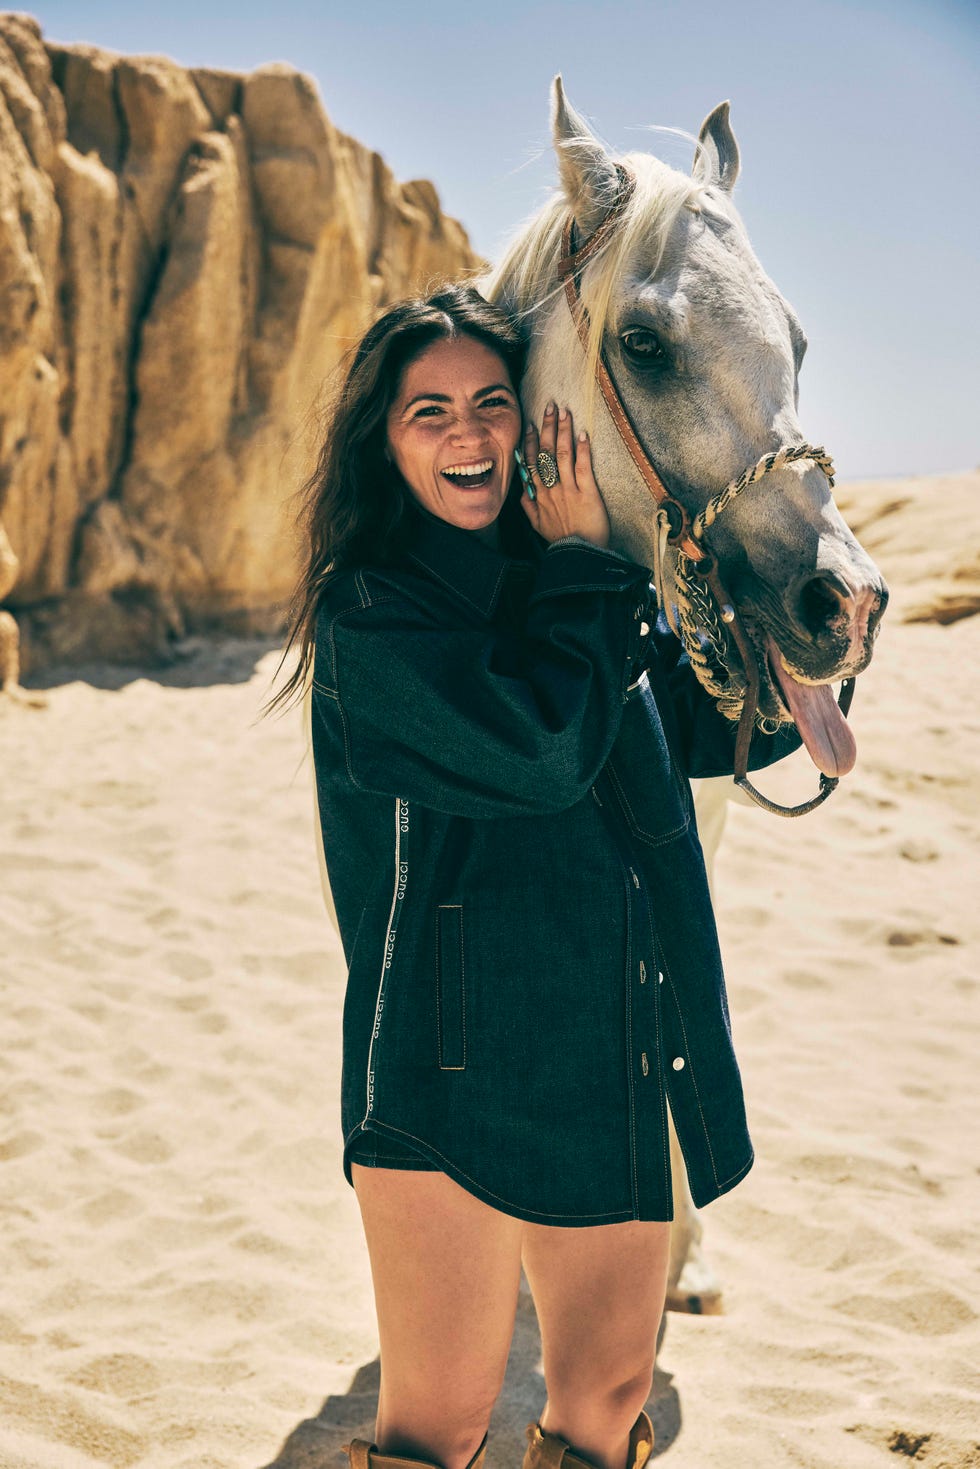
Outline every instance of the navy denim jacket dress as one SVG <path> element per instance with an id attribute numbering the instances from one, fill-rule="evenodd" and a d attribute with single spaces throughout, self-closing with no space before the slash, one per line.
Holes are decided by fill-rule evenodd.
<path id="1" fill-rule="evenodd" d="M 313 678 L 313 748 L 324 851 L 349 973 L 344 1007 L 342 1117 L 348 1182 L 351 1146 L 367 1132 L 409 1147 L 487 1203 L 522 1220 L 570 1226 L 673 1217 L 666 1109 L 669 1102 L 698 1206 L 732 1188 L 753 1163 L 718 945 L 687 776 L 731 773 L 735 732 L 697 682 L 677 641 L 655 617 L 647 568 L 574 537 L 546 547 L 513 496 L 500 512 L 503 552 L 413 506 L 411 539 L 395 564 L 340 569 L 327 580 L 318 612 Z M 792 727 L 776 736 L 756 735 L 753 769 L 779 758 L 800 743 Z"/>

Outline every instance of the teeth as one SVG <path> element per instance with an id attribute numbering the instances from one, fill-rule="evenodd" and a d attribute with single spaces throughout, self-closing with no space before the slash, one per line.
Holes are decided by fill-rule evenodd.
<path id="1" fill-rule="evenodd" d="M 455 465 L 444 468 L 441 473 L 445 475 L 464 476 L 472 476 L 490 471 L 494 465 L 494 461 L 490 459 L 477 464 L 463 465 Z"/>

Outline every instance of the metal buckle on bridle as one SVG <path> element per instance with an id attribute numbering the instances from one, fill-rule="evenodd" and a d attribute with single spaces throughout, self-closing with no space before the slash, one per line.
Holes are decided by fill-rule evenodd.
<path id="1" fill-rule="evenodd" d="M 621 399 L 600 350 L 596 363 L 596 379 L 611 417 L 666 526 L 666 541 L 678 554 L 678 568 L 674 575 L 679 597 L 683 596 L 685 560 L 708 588 L 741 656 L 746 685 L 738 720 L 733 768 L 735 784 L 764 810 L 790 818 L 808 813 L 824 802 L 840 782 L 821 773 L 819 793 L 812 799 L 795 807 L 783 806 L 764 797 L 748 780 L 748 757 L 758 709 L 761 679 L 758 658 L 736 606 L 721 583 L 715 563 L 704 543 L 704 532 L 740 493 L 772 470 L 801 459 L 813 460 L 833 487 L 833 464 L 823 448 L 804 444 L 786 446 L 765 455 L 710 499 L 705 509 L 692 517 L 686 507 L 669 493 L 641 441 Z M 579 248 L 573 248 L 574 218 L 569 214 L 563 231 L 558 271 L 583 350 L 588 351 L 588 315 L 581 298 L 579 277 L 583 268 L 604 243 L 634 191 L 635 177 L 626 166 L 615 164 L 620 184 L 617 197 L 596 230 Z M 703 652 L 690 644 L 681 631 L 679 636 L 697 678 L 717 700 L 722 692 L 715 680 L 714 689 Z M 855 678 L 844 679 L 837 702 L 845 717 L 853 698 Z M 658 594 L 663 601 L 660 580 L 661 555 L 658 549 L 655 571 Z M 696 630 L 691 635 L 692 643 L 697 641 Z"/>

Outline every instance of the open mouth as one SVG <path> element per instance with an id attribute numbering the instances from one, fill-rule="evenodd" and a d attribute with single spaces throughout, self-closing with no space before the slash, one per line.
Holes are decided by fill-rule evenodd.
<path id="1" fill-rule="evenodd" d="M 490 481 L 495 465 L 494 459 L 487 459 L 470 464 L 459 464 L 448 466 L 440 471 L 441 475 L 457 487 L 465 489 L 478 489 L 483 487 Z"/>
<path id="2" fill-rule="evenodd" d="M 832 684 L 828 682 L 811 682 L 797 671 L 790 668 L 771 636 L 767 636 L 765 642 L 765 658 L 764 671 L 768 673 L 772 692 L 794 723 L 814 764 L 828 777 L 839 777 L 847 774 L 853 767 L 856 760 L 856 743 L 852 732 L 838 705 Z"/>

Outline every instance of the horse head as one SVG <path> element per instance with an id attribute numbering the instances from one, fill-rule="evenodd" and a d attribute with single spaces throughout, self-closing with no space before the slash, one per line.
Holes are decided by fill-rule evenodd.
<path id="1" fill-rule="evenodd" d="M 690 520 L 709 512 L 702 543 L 738 613 L 740 641 L 715 617 L 713 647 L 732 691 L 746 691 L 745 648 L 758 664 L 758 717 L 770 725 L 794 720 L 815 763 L 829 777 L 846 773 L 855 759 L 853 738 L 833 699 L 832 682 L 853 678 L 867 666 L 888 593 L 880 574 L 833 504 L 828 468 L 809 455 L 777 466 L 712 517 L 717 498 L 746 468 L 781 449 L 805 447 L 798 414 L 798 375 L 807 341 L 796 314 L 761 267 L 731 198 L 740 162 L 725 102 L 704 121 L 690 177 L 646 153 L 615 160 L 570 105 L 558 77 L 553 90 L 553 129 L 561 188 L 516 240 L 485 286 L 490 296 L 524 322 L 531 346 L 523 393 L 525 411 L 538 420 L 549 397 L 569 404 L 577 425 L 590 425 L 597 476 L 609 511 L 613 547 L 651 568 L 659 564 L 658 549 L 665 549 L 659 590 L 666 603 L 684 600 L 686 560 L 675 541 L 665 543 L 663 515 L 596 387 L 597 366 L 604 366 L 646 456 Z M 577 325 L 561 277 L 562 238 L 570 215 L 581 269 L 574 272 L 586 327 Z"/>

